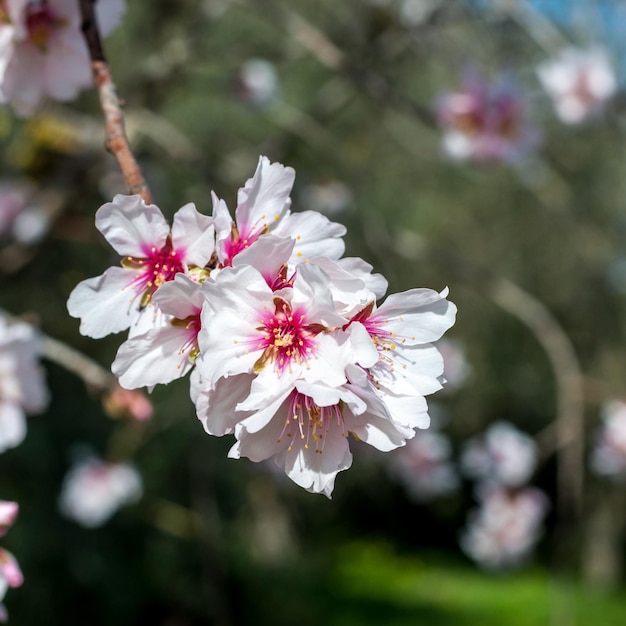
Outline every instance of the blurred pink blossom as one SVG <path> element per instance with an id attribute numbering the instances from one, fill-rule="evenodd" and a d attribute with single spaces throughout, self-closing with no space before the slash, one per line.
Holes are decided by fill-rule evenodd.
<path id="1" fill-rule="evenodd" d="M 6 622 L 8 618 L 8 614 L 5 606 L 1 603 L 9 587 L 20 587 L 23 583 L 23 575 L 15 557 L 8 551 L 0 547 L 0 622 Z M 2 529 L 2 536 L 6 533 L 8 527 L 12 525 L 18 513 L 19 507 L 17 503 L 9 501 L 0 501 L 0 526 Z"/>
<path id="2" fill-rule="evenodd" d="M 17 516 L 19 509 L 17 502 L 7 501 L 0 501 L 0 537 L 5 535 L 8 529 L 14 522 Z"/>
<path id="3" fill-rule="evenodd" d="M 437 117 L 443 133 L 443 148 L 445 153 L 454 160 L 486 163 L 503 162 L 516 162 L 529 154 L 538 144 L 538 132 L 529 124 L 526 106 L 517 86 L 509 77 L 500 76 L 490 82 L 473 72 L 467 72 L 459 89 L 442 96 L 439 100 L 437 108 Z"/>
<path id="4" fill-rule="evenodd" d="M 106 412 L 112 417 L 127 417 L 140 421 L 145 421 L 151 419 L 154 410 L 152 404 L 141 390 L 129 390 L 116 385 L 103 397 L 103 405 Z"/>

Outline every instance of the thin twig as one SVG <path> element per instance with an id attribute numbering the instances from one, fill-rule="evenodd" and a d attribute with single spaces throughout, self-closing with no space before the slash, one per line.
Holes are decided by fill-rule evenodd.
<path id="1" fill-rule="evenodd" d="M 106 134 L 106 148 L 116 159 L 131 193 L 140 195 L 148 205 L 152 203 L 151 193 L 138 164 L 130 148 L 126 134 L 123 115 L 109 68 L 105 58 L 94 9 L 95 0 L 79 0 L 82 19 L 82 30 L 89 52 L 92 70 L 105 120 Z"/>

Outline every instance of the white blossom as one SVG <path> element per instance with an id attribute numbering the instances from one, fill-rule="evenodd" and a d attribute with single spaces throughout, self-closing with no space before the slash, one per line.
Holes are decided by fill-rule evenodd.
<path id="1" fill-rule="evenodd" d="M 42 412 L 48 404 L 48 391 L 45 383 L 43 371 L 39 363 L 40 345 L 38 335 L 30 325 L 19 322 L 9 324 L 0 314 L 0 452 L 17 446 L 22 442 L 26 434 L 26 415 Z"/>
<path id="2" fill-rule="evenodd" d="M 405 446 L 396 451 L 388 461 L 393 472 L 400 480 L 405 487 L 410 496 L 419 501 L 428 500 L 454 492 L 459 487 L 459 478 L 456 470 L 451 460 L 452 450 L 449 439 L 442 433 L 430 430 L 418 430 L 413 438 L 409 440 Z"/>
<path id="3" fill-rule="evenodd" d="M 468 477 L 487 483 L 509 487 L 518 487 L 527 483 L 536 467 L 538 454 L 537 447 L 533 439 L 507 422 L 499 421 L 490 425 L 483 436 L 472 439 L 465 444 L 461 459 L 461 466 Z"/>
<path id="4" fill-rule="evenodd" d="M 120 267 L 111 267 L 100 276 L 82 281 L 71 293 L 67 305 L 70 315 L 81 319 L 80 332 L 95 339 L 130 328 L 137 334 L 161 324 L 155 317 L 160 311 L 153 303 L 153 296 L 161 285 L 174 279 L 178 273 L 192 274 L 195 268 L 204 268 L 213 254 L 214 231 L 211 217 L 199 214 L 192 202 L 187 204 L 174 214 L 172 228 L 168 225 L 159 208 L 154 205 L 147 205 L 140 196 L 117 195 L 112 202 L 101 206 L 96 213 L 96 226 L 116 251 L 124 257 Z"/>
<path id="5" fill-rule="evenodd" d="M 10 103 L 20 116 L 31 116 L 43 98 L 48 97 L 58 100 L 65 101 L 73 99 L 79 90 L 92 84 L 91 68 L 87 47 L 81 31 L 81 18 L 78 0 L 1 0 L 0 5 L 0 102 Z M 94 5 L 101 35 L 106 36 L 118 25 L 125 8 L 124 0 L 100 0 Z"/>
<path id="6" fill-rule="evenodd" d="M 591 456 L 591 468 L 599 475 L 612 477 L 621 480 L 626 479 L 626 402 L 619 400 L 613 400 L 602 406 L 602 423 Z"/>
<path id="7" fill-rule="evenodd" d="M 142 478 L 134 467 L 126 463 L 109 463 L 90 455 L 75 463 L 65 477 L 59 499 L 59 509 L 63 515 L 86 527 L 93 528 L 103 525 L 124 505 L 133 503 L 139 500 L 142 494 Z"/>
<path id="8" fill-rule="evenodd" d="M 537 71 L 539 79 L 551 98 L 558 117 L 566 124 L 578 124 L 598 112 L 617 90 L 617 80 L 607 52 L 598 46 L 587 50 L 574 48 L 565 48 L 554 58 L 539 65 Z"/>
<path id="9" fill-rule="evenodd" d="M 482 567 L 495 570 L 512 568 L 521 564 L 530 555 L 542 532 L 542 523 L 548 508 L 548 500 L 543 492 L 535 488 L 526 488 L 519 490 L 511 490 L 496 488 L 480 494 L 480 508 L 471 512 L 467 527 L 461 537 L 461 548 Z"/>

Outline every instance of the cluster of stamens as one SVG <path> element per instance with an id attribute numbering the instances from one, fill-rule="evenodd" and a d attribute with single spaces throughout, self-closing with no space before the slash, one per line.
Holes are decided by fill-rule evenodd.
<path id="1" fill-rule="evenodd" d="M 306 315 L 303 310 L 299 309 L 292 310 L 291 304 L 278 297 L 274 299 L 275 310 L 273 313 L 266 311 L 258 329 L 262 334 L 255 348 L 264 350 L 262 354 L 255 364 L 254 369 L 257 373 L 264 368 L 268 362 L 273 362 L 277 373 L 281 374 L 286 370 L 291 371 L 291 366 L 295 363 L 300 364 L 306 361 L 315 351 L 317 347 L 314 337 L 316 333 L 307 322 Z"/>
<path id="2" fill-rule="evenodd" d="M 226 254 L 226 258 L 224 262 L 224 266 L 231 266 L 234 257 L 258 240 L 260 236 L 267 233 L 269 229 L 269 225 L 266 215 L 261 215 L 257 222 L 251 226 L 240 232 L 236 225 L 232 226 L 230 239 L 226 243 L 225 250 Z M 277 221 L 281 218 L 277 213 L 273 219 Z"/>
<path id="3" fill-rule="evenodd" d="M 46 1 L 42 1 L 29 4 L 26 8 L 26 25 L 29 39 L 39 51 L 46 53 L 50 34 L 56 29 L 63 26 L 65 21 L 55 15 L 48 5 Z M 2 9 L 0 6 L 0 14 L 5 14 Z"/>
<path id="4" fill-rule="evenodd" d="M 200 311 L 183 319 L 175 318 L 171 321 L 172 326 L 183 328 L 185 332 L 186 338 L 178 353 L 180 355 L 184 355 L 183 359 L 178 366 L 179 370 L 187 357 L 191 362 L 195 362 L 200 352 L 198 341 L 198 334 L 201 328 L 201 324 Z"/>
<path id="5" fill-rule="evenodd" d="M 378 353 L 378 365 L 384 367 L 389 373 L 393 373 L 396 366 L 398 358 L 397 347 L 406 344 L 408 337 L 398 336 L 395 332 L 387 330 L 384 326 L 388 324 L 389 320 L 376 315 L 372 315 L 375 303 L 371 303 L 354 316 L 343 328 L 344 330 L 349 327 L 352 322 L 359 322 L 364 326 L 377 349 Z M 368 374 L 374 385 L 378 388 L 379 384 L 377 379 L 370 370 Z M 406 363 L 403 363 L 401 368 L 406 369 Z M 413 342 L 416 338 L 412 336 L 410 338 Z"/>
<path id="6" fill-rule="evenodd" d="M 297 391 L 293 391 L 289 405 L 288 416 L 278 441 L 279 444 L 285 436 L 290 438 L 289 452 L 294 444 L 294 437 L 303 443 L 305 449 L 309 449 L 310 446 L 315 445 L 315 453 L 319 454 L 323 453 L 327 434 L 334 421 L 344 438 L 347 434 L 341 409 L 341 402 L 332 406 L 322 407 L 318 406 L 312 398 Z"/>
<path id="7" fill-rule="evenodd" d="M 166 282 L 173 280 L 177 273 L 184 273 L 184 266 L 181 257 L 181 251 L 174 250 L 169 237 L 161 250 L 153 247 L 148 250 L 145 258 L 126 257 L 122 262 L 122 267 L 136 269 L 137 273 L 131 284 L 134 290 L 142 294 L 140 307 L 145 308 L 150 302 L 153 295 L 160 286 Z"/>

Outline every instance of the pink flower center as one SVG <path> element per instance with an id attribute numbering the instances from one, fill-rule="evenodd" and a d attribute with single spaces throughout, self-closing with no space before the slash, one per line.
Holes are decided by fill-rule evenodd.
<path id="1" fill-rule="evenodd" d="M 263 230 L 255 231 L 251 230 L 247 235 L 244 230 L 241 234 L 233 224 L 233 226 L 230 239 L 226 242 L 225 246 L 226 258 L 224 262 L 224 266 L 232 266 L 232 259 L 238 254 L 249 247 L 252 244 L 263 234 Z"/>
<path id="2" fill-rule="evenodd" d="M 135 291 L 142 293 L 142 297 L 140 306 L 144 308 L 150 303 L 152 296 L 163 283 L 173 280 L 177 273 L 184 273 L 184 249 L 175 250 L 172 245 L 171 238 L 168 237 L 165 245 L 160 249 L 153 247 L 146 251 L 146 258 L 126 257 L 122 262 L 123 267 L 136 269 L 137 273 L 131 284 Z"/>
<path id="3" fill-rule="evenodd" d="M 225 244 L 224 249 L 226 256 L 223 266 L 232 266 L 232 259 L 241 252 L 258 240 L 260 236 L 267 233 L 269 229 L 269 225 L 266 215 L 262 215 L 254 224 L 247 224 L 237 225 L 233 224 L 230 238 Z M 277 221 L 281 218 L 277 213 L 273 219 Z"/>
<path id="4" fill-rule="evenodd" d="M 47 52 L 48 42 L 50 35 L 56 30 L 64 25 L 65 21 L 54 14 L 45 1 L 40 4 L 36 3 L 29 4 L 26 9 L 26 25 L 29 39 L 41 53 Z"/>
<path id="5" fill-rule="evenodd" d="M 286 370 L 290 370 L 293 364 L 300 364 L 306 361 L 315 351 L 317 347 L 314 337 L 322 329 L 307 322 L 305 310 L 300 308 L 292 310 L 291 305 L 280 297 L 274 298 L 275 311 L 272 313 L 268 311 L 264 312 L 259 329 L 263 334 L 257 343 L 257 349 L 262 349 L 263 353 L 254 366 L 255 372 L 259 372 L 270 362 L 274 362 L 276 373 L 281 374 Z"/>
<path id="6" fill-rule="evenodd" d="M 285 436 L 292 440 L 287 450 L 292 450 L 294 442 L 299 438 L 307 450 L 311 445 L 315 445 L 315 453 L 323 454 L 327 434 L 334 423 L 341 431 L 341 436 L 345 437 L 347 434 L 341 410 L 341 403 L 325 407 L 319 407 L 312 398 L 294 390 L 289 403 L 289 412 L 278 442 Z"/>
<path id="7" fill-rule="evenodd" d="M 462 92 L 450 95 L 443 106 L 441 116 L 444 122 L 466 135 L 475 137 L 486 133 L 495 135 L 513 141 L 521 135 L 521 118 L 523 113 L 520 101 L 511 93 L 491 93 L 487 90 L 484 94 L 468 93 Z"/>

